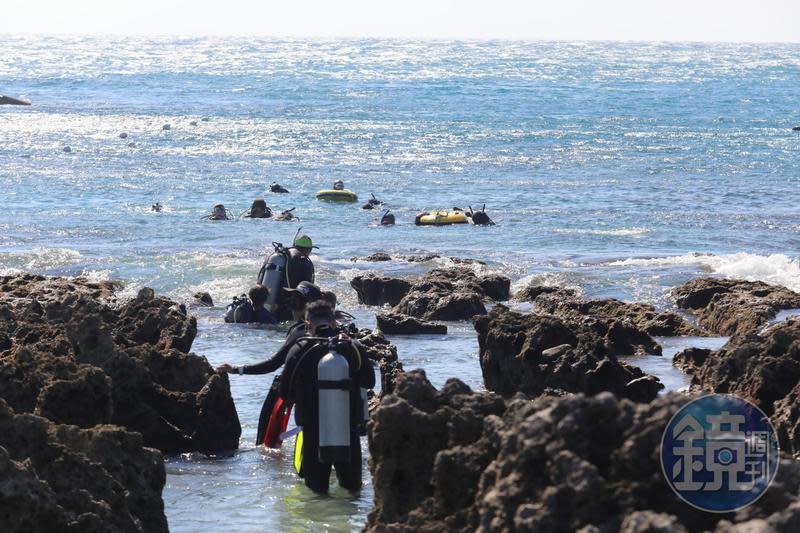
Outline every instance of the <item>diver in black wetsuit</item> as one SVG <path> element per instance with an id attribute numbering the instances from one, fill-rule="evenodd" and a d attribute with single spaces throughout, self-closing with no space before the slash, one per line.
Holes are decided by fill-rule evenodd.
<path id="1" fill-rule="evenodd" d="M 372 389 L 375 384 L 375 373 L 371 362 L 366 356 L 366 350 L 356 342 L 339 336 L 335 345 L 330 345 L 327 340 L 305 338 L 298 340 L 288 353 L 283 378 L 280 385 L 280 396 L 287 401 L 294 402 L 296 424 L 302 427 L 302 456 L 299 474 L 311 490 L 320 493 L 328 492 L 331 468 L 335 468 L 340 486 L 351 491 L 360 490 L 362 478 L 360 436 L 363 426 L 364 408 L 360 389 Z M 335 336 L 337 332 L 333 308 L 327 302 L 318 301 L 310 304 L 306 310 L 306 321 L 308 333 L 318 338 Z M 330 449 L 321 443 L 326 434 L 320 426 L 321 408 L 320 401 L 323 391 L 327 393 L 335 389 L 338 395 L 345 392 L 349 401 L 338 411 L 331 409 L 331 402 L 324 405 L 331 410 L 325 417 L 327 428 L 335 427 L 334 432 L 338 434 L 340 444 L 332 445 L 337 451 L 335 459 L 325 454 Z M 347 360 L 346 378 L 335 381 L 322 381 L 322 370 L 325 356 L 330 353 L 336 353 Z M 349 423 L 349 427 L 336 425 L 338 420 L 342 424 Z"/>
<path id="2" fill-rule="evenodd" d="M 271 373 L 279 369 L 284 365 L 288 351 L 298 339 L 307 336 L 306 323 L 303 319 L 307 303 L 323 298 L 325 294 L 334 294 L 332 293 L 324 293 L 316 286 L 307 282 L 301 282 L 296 289 L 284 289 L 290 302 L 292 314 L 296 322 L 288 330 L 285 342 L 271 358 L 257 364 L 235 367 L 225 362 L 217 368 L 217 373 L 224 373 L 246 375 L 261 375 Z M 269 419 L 278 396 L 278 389 L 281 377 L 277 375 L 274 379 L 264 402 L 260 413 L 256 438 L 256 445 L 263 444 L 264 437 Z"/>

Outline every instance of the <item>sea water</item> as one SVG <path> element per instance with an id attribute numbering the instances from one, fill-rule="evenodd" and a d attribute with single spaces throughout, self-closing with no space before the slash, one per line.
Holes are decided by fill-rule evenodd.
<path id="1" fill-rule="evenodd" d="M 535 283 L 575 288 L 588 297 L 615 297 L 670 308 L 669 288 L 699 275 L 759 279 L 800 290 L 798 186 L 800 182 L 800 120 L 800 45 L 533 42 L 306 41 L 265 39 L 24 37 L 1 36 L 0 93 L 28 97 L 33 107 L 0 107 L 0 273 L 29 272 L 123 280 L 126 295 L 145 285 L 185 303 L 198 291 L 210 292 L 218 306 L 196 310 L 200 331 L 193 348 L 213 365 L 254 363 L 271 355 L 282 341 L 283 332 L 222 323 L 223 308 L 233 296 L 248 290 L 272 241 L 289 244 L 300 226 L 320 247 L 314 254 L 319 284 L 338 293 L 342 307 L 356 315 L 360 326 L 374 326 L 374 309 L 358 305 L 348 280 L 367 271 L 409 277 L 449 263 L 448 256 L 485 260 L 485 269 L 510 275 L 516 289 Z M 233 531 L 359 530 L 373 501 L 365 455 L 364 488 L 357 498 L 335 488 L 327 499 L 313 495 L 293 476 L 289 441 L 280 452 L 253 446 L 257 414 L 273 376 L 231 376 L 231 388 L 243 427 L 240 450 L 221 457 L 190 455 L 168 458 L 164 499 L 171 530 L 192 531 L 222 525 Z M 393 337 L 406 368 L 422 367 L 436 386 L 455 375 L 477 390 L 482 387 L 475 334 L 469 323 L 456 323 L 446 336 Z M 420 209 L 485 206 L 497 226 L 414 227 L 413 218 Z M 266 220 L 202 221 L 214 203 L 221 202 L 238 215 L 260 196 L 276 211 L 295 207 L 299 223 Z M 664 340 L 666 355 L 632 359 L 677 390 L 687 383 L 669 364 L 670 355 L 687 345 L 712 346 L 713 339 Z M 444 258 L 421 264 L 352 262 L 350 258 L 380 251 L 397 254 L 439 253 Z M 313 194 L 338 179 L 360 195 L 358 205 L 319 203 Z M 379 227 L 380 212 L 358 209 L 372 192 L 398 217 L 395 227 Z M 291 194 L 269 194 L 273 180 L 285 185 Z M 165 206 L 161 214 L 150 211 L 156 201 Z"/>

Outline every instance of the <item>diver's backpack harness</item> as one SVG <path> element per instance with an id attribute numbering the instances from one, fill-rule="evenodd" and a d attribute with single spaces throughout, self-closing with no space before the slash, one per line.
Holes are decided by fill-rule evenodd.
<path id="1" fill-rule="evenodd" d="M 351 395 L 354 385 L 350 375 L 349 359 L 340 353 L 350 345 L 355 351 L 357 363 L 355 370 L 359 370 L 363 362 L 363 358 L 357 346 L 352 340 L 339 336 L 337 337 L 301 337 L 297 342 L 305 340 L 315 341 L 300 357 L 290 378 L 290 387 L 294 383 L 297 370 L 306 356 L 315 348 L 321 345 L 326 346 L 330 351 L 322 357 L 317 365 L 319 452 L 319 462 L 349 462 L 350 458 L 351 432 L 355 429 L 362 435 L 368 415 L 366 400 L 366 389 L 361 388 L 359 392 L 360 405 L 355 410 L 351 404 Z M 351 414 L 357 414 L 356 419 L 351 419 Z"/>
<path id="2" fill-rule="evenodd" d="M 226 308 L 226 312 L 224 316 L 224 321 L 227 323 L 244 323 L 251 322 L 254 314 L 252 304 L 246 294 L 242 294 L 241 296 L 234 296 L 232 301 Z"/>

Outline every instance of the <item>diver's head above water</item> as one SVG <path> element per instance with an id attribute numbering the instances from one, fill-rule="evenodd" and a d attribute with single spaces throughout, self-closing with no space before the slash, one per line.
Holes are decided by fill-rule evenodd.
<path id="1" fill-rule="evenodd" d="M 246 216 L 249 218 L 270 218 L 272 215 L 272 211 L 267 205 L 264 199 L 259 198 L 253 201 L 249 210 Z"/>
<path id="2" fill-rule="evenodd" d="M 219 203 L 213 205 L 211 215 L 208 217 L 212 220 L 228 220 L 229 218 L 227 214 L 227 211 L 224 205 Z"/>
<path id="3" fill-rule="evenodd" d="M 334 311 L 330 304 L 324 300 L 316 300 L 306 306 L 305 317 L 306 328 L 309 334 L 313 336 L 334 336 L 336 333 L 336 325 Z"/>
<path id="4" fill-rule="evenodd" d="M 311 254 L 313 248 L 318 248 L 318 246 L 314 246 L 311 238 L 307 235 L 303 234 L 296 237 L 293 243 L 293 247 L 298 250 L 301 254 L 307 257 Z"/>
<path id="5" fill-rule="evenodd" d="M 249 290 L 248 295 L 254 309 L 258 309 L 263 308 L 268 298 L 269 293 L 267 288 L 262 285 L 255 285 Z"/>

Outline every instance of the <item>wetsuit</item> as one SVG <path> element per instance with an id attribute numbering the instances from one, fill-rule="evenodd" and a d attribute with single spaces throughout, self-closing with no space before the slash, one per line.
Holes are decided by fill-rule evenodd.
<path id="1" fill-rule="evenodd" d="M 350 400 L 350 457 L 348 462 L 324 463 L 319 461 L 319 437 L 318 402 L 319 394 L 317 378 L 318 363 L 330 350 L 326 345 L 300 339 L 289 351 L 280 390 L 281 397 L 295 402 L 295 420 L 298 425 L 303 427 L 302 467 L 299 473 L 304 479 L 307 486 L 315 492 L 324 493 L 328 491 L 331 468 L 335 468 L 340 486 L 352 491 L 360 490 L 362 473 L 360 440 L 358 423 L 363 419 L 360 388 L 372 389 L 376 383 L 374 370 L 364 348 L 357 349 L 350 344 L 341 354 L 347 357 L 351 382 Z"/>
<path id="2" fill-rule="evenodd" d="M 260 363 L 252 365 L 246 365 L 240 368 L 243 374 L 254 375 L 258 375 L 267 374 L 276 371 L 284 365 L 289 350 L 299 338 L 306 336 L 305 322 L 299 321 L 292 325 L 288 330 L 285 342 L 272 357 Z M 270 417 L 276 401 L 279 395 L 279 386 L 281 375 L 276 375 L 262 406 L 259 418 L 256 439 L 256 445 L 263 444 L 264 436 Z"/>

